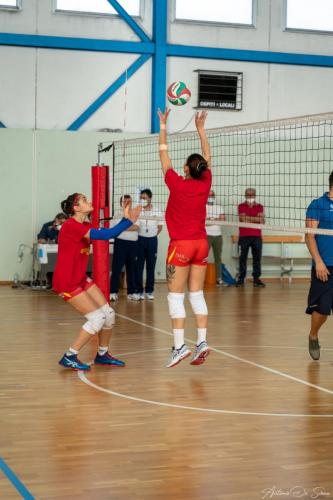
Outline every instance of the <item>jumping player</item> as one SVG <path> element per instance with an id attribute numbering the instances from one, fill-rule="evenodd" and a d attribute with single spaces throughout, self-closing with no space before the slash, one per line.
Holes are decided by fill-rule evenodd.
<path id="1" fill-rule="evenodd" d="M 90 250 L 90 240 L 108 240 L 117 236 L 135 223 L 140 213 L 141 207 L 136 207 L 132 211 L 128 203 L 124 209 L 124 217 L 114 228 L 107 228 L 95 229 L 86 219 L 93 209 L 92 204 L 83 194 L 74 193 L 61 203 L 61 207 L 64 213 L 69 217 L 63 225 L 60 232 L 58 242 L 58 255 L 53 278 L 53 290 L 87 319 L 71 346 L 58 363 L 64 367 L 76 370 L 90 370 L 90 365 L 81 362 L 77 357 L 80 350 L 94 335 L 98 334 L 98 351 L 94 360 L 95 364 L 118 366 L 124 366 L 125 363 L 111 356 L 108 351 L 112 331 L 115 321 L 115 313 L 109 305 L 100 289 L 86 274 Z"/>
<path id="2" fill-rule="evenodd" d="M 210 148 L 204 128 L 207 112 L 196 113 L 195 122 L 201 145 L 202 155 L 195 153 L 188 157 L 184 166 L 185 177 L 178 175 L 173 168 L 168 154 L 166 124 L 170 109 L 163 113 L 159 110 L 160 126 L 159 145 L 160 159 L 166 183 L 170 192 L 166 213 L 166 222 L 170 238 L 167 260 L 168 301 L 174 337 L 174 344 L 167 367 L 172 367 L 192 354 L 184 342 L 184 325 L 185 321 L 184 292 L 187 283 L 190 303 L 196 317 L 197 331 L 197 344 L 190 364 L 198 365 L 203 363 L 210 351 L 206 340 L 208 311 L 203 292 L 203 288 L 208 258 L 208 244 L 205 226 L 206 214 L 206 205 L 212 181 Z"/>

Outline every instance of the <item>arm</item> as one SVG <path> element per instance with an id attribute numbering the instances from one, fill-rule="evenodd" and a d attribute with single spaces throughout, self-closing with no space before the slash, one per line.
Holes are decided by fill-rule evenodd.
<path id="1" fill-rule="evenodd" d="M 132 226 L 137 220 L 140 214 L 141 210 L 141 206 L 138 206 L 131 210 L 131 202 L 125 203 L 124 212 L 124 216 L 122 220 L 112 228 L 102 228 L 98 229 L 94 228 L 90 229 L 85 235 L 85 238 L 93 240 L 108 240 L 116 237 L 122 232 Z"/>
<path id="2" fill-rule="evenodd" d="M 325 264 L 322 259 L 318 250 L 316 239 L 314 234 L 305 234 L 305 242 L 310 253 L 314 261 L 315 265 L 316 272 L 317 278 L 324 282 L 328 280 L 328 275 L 330 274 Z M 319 222 L 318 220 L 310 219 L 306 219 L 306 228 L 318 228 Z"/>
<path id="3" fill-rule="evenodd" d="M 163 174 L 165 175 L 168 169 L 172 168 L 170 157 L 169 158 L 167 147 L 167 141 L 166 124 L 168 116 L 171 110 L 167 108 L 164 114 L 158 109 L 158 113 L 160 121 L 159 146 L 159 153 Z"/>
<path id="4" fill-rule="evenodd" d="M 242 222 L 256 223 L 260 224 L 264 224 L 265 223 L 264 214 L 262 213 L 260 213 L 256 216 L 248 216 L 244 214 L 239 214 L 239 221 Z"/>
<path id="5" fill-rule="evenodd" d="M 206 118 L 207 116 L 207 112 L 205 111 L 200 112 L 202 113 L 196 113 L 195 120 L 195 122 L 199 137 L 201 145 L 202 155 L 205 159 L 207 162 L 209 170 L 211 167 L 211 154 L 210 147 L 206 134 L 204 127 Z"/>
<path id="6" fill-rule="evenodd" d="M 162 230 L 163 226 L 162 225 L 158 225 L 157 236 L 159 235 Z"/>
<path id="7" fill-rule="evenodd" d="M 225 221 L 226 219 L 225 214 L 219 214 L 219 216 L 215 217 L 209 217 L 208 220 L 209 222 L 206 223 L 206 225 L 214 225 L 214 221 Z"/>

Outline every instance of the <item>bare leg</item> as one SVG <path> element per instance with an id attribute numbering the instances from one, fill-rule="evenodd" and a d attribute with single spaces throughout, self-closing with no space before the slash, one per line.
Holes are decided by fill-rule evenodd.
<path id="1" fill-rule="evenodd" d="M 83 292 L 69 300 L 68 302 L 73 308 L 79 312 L 84 315 L 94 311 L 100 307 L 88 294 L 87 292 L 83 291 Z M 82 328 L 79 332 L 71 346 L 74 350 L 78 351 L 91 340 L 93 336 Z"/>
<path id="2" fill-rule="evenodd" d="M 190 267 L 188 266 L 184 267 L 171 265 L 167 265 L 166 273 L 168 285 L 169 292 L 176 293 L 184 293 L 186 284 L 188 280 L 189 273 Z M 185 318 L 177 318 L 172 320 L 172 329 L 183 329 L 185 322 Z"/>
<path id="3" fill-rule="evenodd" d="M 314 311 L 311 316 L 311 324 L 310 337 L 313 341 L 314 340 L 318 339 L 318 334 L 321 327 L 326 321 L 328 317 L 329 316 L 323 315 L 321 314 L 315 311 Z"/>

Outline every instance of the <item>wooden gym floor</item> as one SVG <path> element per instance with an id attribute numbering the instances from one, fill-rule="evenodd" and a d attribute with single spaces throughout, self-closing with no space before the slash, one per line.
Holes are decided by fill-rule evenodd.
<path id="1" fill-rule="evenodd" d="M 206 295 L 209 309 L 209 342 L 215 349 L 204 365 L 192 368 L 187 360 L 171 370 L 164 368 L 171 344 L 165 285 L 157 285 L 155 302 L 133 303 L 124 297 L 116 304 L 117 322 L 111 350 L 127 362 L 126 368 L 93 367 L 87 375 L 61 369 L 57 363 L 83 321 L 71 308 L 50 292 L 0 288 L 1 363 L 0 368 L 0 457 L 34 499 L 163 500 L 255 500 L 265 498 L 288 498 L 299 494 L 298 498 L 333 498 L 333 356 L 332 319 L 324 325 L 321 337 L 322 357 L 319 363 L 311 361 L 307 352 L 309 318 L 304 313 L 308 283 L 282 284 L 274 281 L 265 290 L 253 289 L 249 283 L 244 289 L 226 288 L 209 288 Z M 0 498 L 7 500 L 23 498 L 0 467 Z M 196 335 L 189 305 L 186 337 L 194 342 Z M 92 360 L 94 345 L 83 350 L 82 360 Z"/>

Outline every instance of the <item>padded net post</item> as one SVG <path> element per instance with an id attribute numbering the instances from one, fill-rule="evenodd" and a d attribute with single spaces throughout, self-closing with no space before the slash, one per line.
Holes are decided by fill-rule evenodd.
<path id="1" fill-rule="evenodd" d="M 104 227 L 109 227 L 109 221 L 103 221 L 102 226 L 100 224 L 100 219 L 104 219 L 110 216 L 109 176 L 109 167 L 96 165 L 92 167 L 92 201 L 94 209 L 92 213 L 92 223 L 95 228 Z M 105 241 L 93 240 L 93 276 L 94 280 L 103 293 L 107 301 L 109 302 L 110 287 L 110 274 L 109 241 Z"/>

